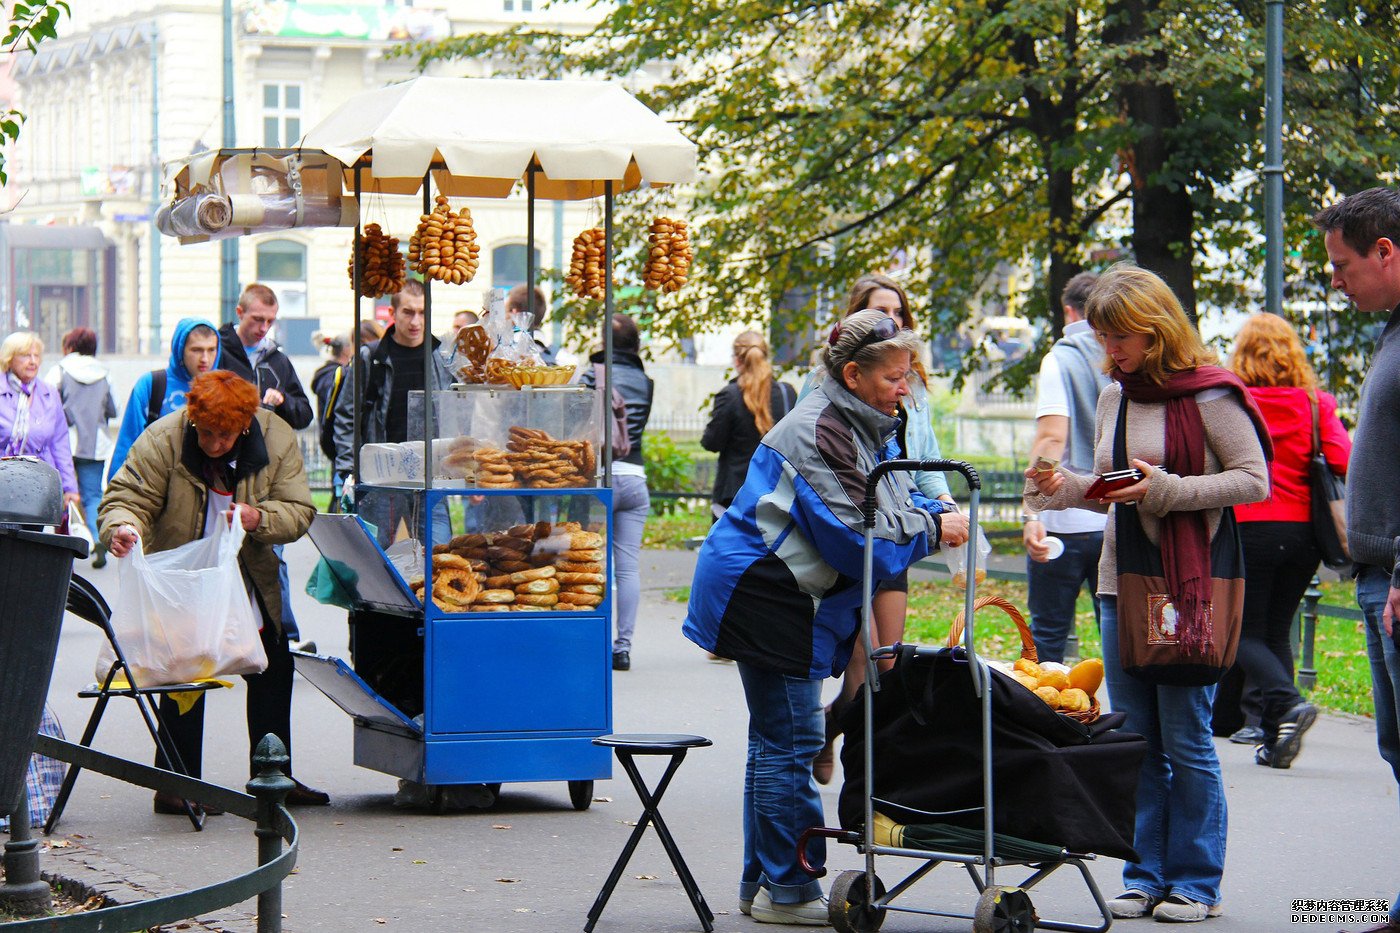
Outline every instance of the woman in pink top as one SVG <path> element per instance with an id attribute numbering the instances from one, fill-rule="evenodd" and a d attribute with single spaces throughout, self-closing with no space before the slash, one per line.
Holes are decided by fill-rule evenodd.
<path id="1" fill-rule="evenodd" d="M 1235 506 L 1244 552 L 1246 584 L 1243 621 L 1237 661 L 1250 683 L 1262 692 L 1264 742 L 1254 752 L 1259 765 L 1288 769 L 1301 750 L 1302 738 L 1318 716 L 1316 708 L 1305 701 L 1295 686 L 1290 631 L 1297 608 L 1322 559 L 1311 526 L 1311 495 L 1308 473 L 1313 441 L 1313 405 L 1309 395 L 1316 397 L 1322 452 L 1334 472 L 1345 475 L 1352 444 L 1336 413 L 1336 398 L 1318 389 L 1316 377 L 1294 328 L 1280 315 L 1261 313 L 1251 316 L 1240 331 L 1228 366 L 1244 382 L 1266 421 L 1275 449 L 1269 498 L 1262 502 Z"/>

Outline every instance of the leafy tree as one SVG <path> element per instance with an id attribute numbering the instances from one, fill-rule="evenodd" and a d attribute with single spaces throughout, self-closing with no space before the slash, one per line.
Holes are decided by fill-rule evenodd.
<path id="1" fill-rule="evenodd" d="M 996 307 L 1009 271 L 1029 268 L 1034 280 L 1022 310 L 1058 333 L 1062 285 L 1081 268 L 1106 262 L 1092 251 L 1120 244 L 1170 282 L 1191 311 L 1199 298 L 1220 307 L 1247 307 L 1258 300 L 1262 252 L 1259 217 L 1262 103 L 1263 3 L 1259 0 L 952 0 L 937 4 L 883 0 L 619 0 L 596 29 L 581 36 L 523 26 L 503 35 L 465 36 L 406 49 L 422 60 L 486 57 L 501 69 L 535 76 L 606 75 L 624 78 L 654 110 L 672 116 L 700 147 L 704 173 L 685 209 L 696 219 L 697 262 L 689 288 L 654 303 L 659 328 L 678 337 L 719 321 L 762 316 L 798 286 L 839 304 L 847 283 L 902 256 L 929 337 L 953 334 L 977 308 Z M 1390 4 L 1323 3 L 1290 5 L 1287 96 L 1293 107 L 1287 158 L 1298 161 L 1288 215 L 1295 238 L 1318 203 L 1395 163 L 1400 147 L 1384 121 L 1398 81 Z M 642 216 L 673 204 L 646 197 L 625 200 L 618 216 L 623 231 L 639 230 Z M 983 353 L 977 347 L 959 360 L 965 372 L 981 365 Z M 794 321 L 807 325 L 821 304 L 816 299 Z M 1318 144 L 1334 125 L 1340 145 Z"/>
<path id="2" fill-rule="evenodd" d="M 71 15 L 69 4 L 64 0 L 23 0 L 14 4 L 10 11 L 8 27 L 0 44 L 0 53 L 11 55 L 22 49 L 33 52 L 40 41 L 56 38 L 59 15 Z M 7 182 L 6 163 L 3 147 L 18 139 L 24 117 L 20 110 L 10 109 L 0 114 L 0 186 Z"/>

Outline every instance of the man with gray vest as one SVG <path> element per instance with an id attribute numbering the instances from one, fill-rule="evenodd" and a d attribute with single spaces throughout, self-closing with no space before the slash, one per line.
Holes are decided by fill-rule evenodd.
<path id="1" fill-rule="evenodd" d="M 1063 335 L 1043 358 L 1038 381 L 1035 439 L 1030 453 L 1032 464 L 1052 471 L 1057 463 L 1080 474 L 1093 474 L 1095 417 L 1098 396 L 1108 381 L 1103 369 L 1104 351 L 1083 315 L 1084 304 L 1098 277 L 1083 271 L 1068 282 L 1061 297 L 1065 321 Z M 1068 639 L 1074 631 L 1076 600 L 1086 581 L 1092 596 L 1097 590 L 1099 562 L 1106 516 L 1095 510 L 1074 508 L 1037 514 L 1027 508 L 1024 515 L 1023 540 L 1026 548 L 1031 626 L 1040 660 L 1063 662 Z"/>
<path id="2" fill-rule="evenodd" d="M 1347 478 L 1347 539 L 1356 570 L 1355 596 L 1364 616 L 1365 642 L 1372 680 L 1376 732 L 1380 755 L 1400 783 L 1400 623 L 1400 498 L 1395 495 L 1395 466 L 1400 457 L 1400 189 L 1375 187 L 1351 195 L 1315 215 L 1314 224 L 1324 235 L 1324 243 L 1332 268 L 1332 286 L 1350 298 L 1359 312 L 1387 315 L 1368 365 L 1357 408 L 1358 414 Z M 1391 901 L 1387 922 L 1357 933 L 1400 933 L 1400 896 Z"/>

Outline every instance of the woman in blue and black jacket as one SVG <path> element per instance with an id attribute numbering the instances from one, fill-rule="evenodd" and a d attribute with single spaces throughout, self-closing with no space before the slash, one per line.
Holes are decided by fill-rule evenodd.
<path id="1" fill-rule="evenodd" d="M 762 921 L 793 923 L 826 922 L 820 885 L 797 864 L 796 842 L 803 829 L 823 823 L 821 800 L 812 776 L 812 762 L 824 743 L 821 681 L 844 671 L 858 630 L 864 536 L 861 508 L 866 478 L 876 464 L 896 456 L 896 416 L 918 348 L 918 339 L 879 311 L 862 311 L 843 320 L 832 332 L 823 356 L 828 377 L 766 435 L 751 460 L 746 482 L 700 548 L 684 635 L 707 651 L 737 661 L 750 713 L 749 746 L 745 785 L 744 862 L 739 891 L 742 911 Z M 906 473 L 891 473 L 878 486 L 872 569 L 875 580 L 894 578 L 941 543 L 957 544 L 967 539 L 967 518 L 918 490 Z M 809 847 L 809 861 L 821 866 L 826 852 L 819 839 Z"/>

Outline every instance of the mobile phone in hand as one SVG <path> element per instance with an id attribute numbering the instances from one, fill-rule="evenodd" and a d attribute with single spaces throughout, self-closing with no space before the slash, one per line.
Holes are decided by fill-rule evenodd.
<path id="1" fill-rule="evenodd" d="M 1086 500 L 1094 500 L 1102 498 L 1106 493 L 1130 486 L 1142 480 L 1145 476 L 1141 471 L 1135 468 L 1112 471 L 1096 478 L 1084 495 Z"/>

